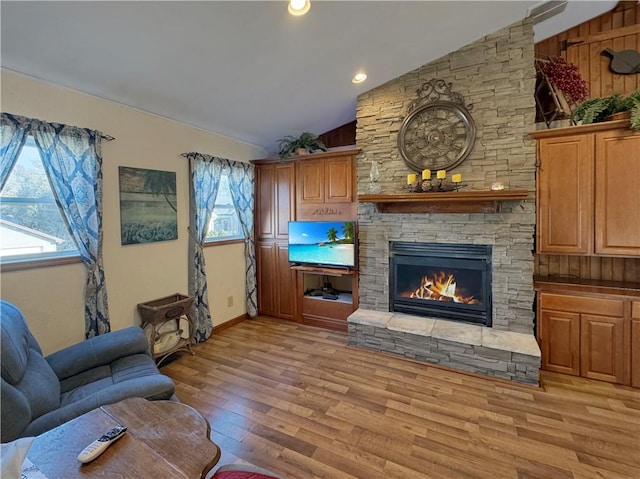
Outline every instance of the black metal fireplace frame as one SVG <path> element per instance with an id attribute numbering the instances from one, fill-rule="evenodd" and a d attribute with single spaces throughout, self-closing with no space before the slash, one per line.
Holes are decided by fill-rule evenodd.
<path id="1" fill-rule="evenodd" d="M 391 241 L 389 247 L 390 254 L 389 275 L 389 311 L 467 322 L 490 327 L 492 323 L 492 247 L 487 245 L 422 243 Z M 396 297 L 397 268 L 402 265 L 442 266 L 442 260 L 447 260 L 447 267 L 471 269 L 480 272 L 485 286 L 481 300 L 481 305 L 455 303 L 455 307 L 451 309 L 450 303 L 443 304 L 436 301 L 428 301 Z"/>

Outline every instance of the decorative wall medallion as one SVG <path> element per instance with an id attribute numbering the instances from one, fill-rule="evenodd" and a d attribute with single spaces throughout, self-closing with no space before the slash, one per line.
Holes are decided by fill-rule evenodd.
<path id="1" fill-rule="evenodd" d="M 398 137 L 398 147 L 403 160 L 413 170 L 420 173 L 423 169 L 440 170 L 451 170 L 463 162 L 471 152 L 475 143 L 475 124 L 461 94 L 451 91 L 451 84 L 437 79 L 432 79 L 417 90 L 418 98 L 411 103 L 407 111 L 408 115 L 403 122 Z"/>

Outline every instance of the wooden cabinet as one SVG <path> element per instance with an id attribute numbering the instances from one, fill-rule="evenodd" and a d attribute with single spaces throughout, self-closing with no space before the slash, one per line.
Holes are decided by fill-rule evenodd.
<path id="1" fill-rule="evenodd" d="M 355 183 L 354 165 L 358 149 L 340 150 L 301 156 L 284 162 L 278 159 L 256 160 L 256 197 L 255 218 L 258 306 L 259 314 L 302 322 L 330 328 L 346 330 L 346 317 L 357 308 L 357 272 L 353 271 L 348 275 L 350 279 L 348 286 L 354 298 L 349 301 L 336 301 L 305 297 L 303 274 L 291 268 L 288 259 L 288 222 L 296 219 L 321 221 L 337 219 L 343 221 L 356 219 L 356 204 L 354 199 Z M 338 271 L 337 276 L 344 275 Z"/>
<path id="2" fill-rule="evenodd" d="M 541 310 L 541 334 L 540 339 L 542 356 L 541 360 L 543 369 L 551 371 L 574 375 L 580 375 L 580 315 L 575 313 Z"/>
<path id="3" fill-rule="evenodd" d="M 311 220 L 356 219 L 357 211 L 355 197 L 355 157 L 358 150 L 343 150 L 341 151 L 316 154 L 309 158 L 302 158 L 296 161 L 296 215 L 298 220 Z"/>
<path id="4" fill-rule="evenodd" d="M 258 304 L 258 313 L 286 319 L 294 319 L 296 315 L 295 300 L 295 274 L 289 269 L 287 244 L 288 234 L 288 221 L 295 219 L 295 167 L 293 162 L 269 162 L 256 165 L 256 212 L 255 219 L 257 244 L 256 249 Z"/>
<path id="5" fill-rule="evenodd" d="M 613 130 L 596 134 L 595 189 L 596 194 L 595 213 L 595 254 L 640 256 L 640 186 L 638 182 L 640 178 L 640 134 L 631 135 L 626 130 Z"/>
<path id="6" fill-rule="evenodd" d="M 636 183 L 640 173 L 640 134 L 629 130 L 627 120 L 582 126 L 547 130 L 532 134 L 538 139 L 537 216 L 537 253 L 621 256 L 640 256 L 640 190 Z"/>
<path id="7" fill-rule="evenodd" d="M 294 218 L 295 206 L 295 170 L 293 162 L 282 164 L 275 164 L 260 165 L 256 170 L 256 213 L 255 217 L 256 235 L 257 240 L 276 239 L 286 240 L 288 236 L 288 222 Z"/>
<path id="8" fill-rule="evenodd" d="M 634 301 L 632 304 L 631 337 L 631 385 L 634 387 L 640 387 L 640 301 Z"/>
<path id="9" fill-rule="evenodd" d="M 290 269 L 288 259 L 288 248 L 286 243 L 270 242 L 260 242 L 256 248 L 258 283 L 258 308 L 259 314 L 267 315 L 280 318 L 293 320 L 296 316 L 296 300 L 295 296 L 296 284 L 295 272 Z"/>
<path id="10" fill-rule="evenodd" d="M 632 324 L 628 313 L 631 309 L 631 301 L 617 298 L 594 297 L 566 294 L 557 294 L 542 292 L 538 298 L 538 337 L 542 354 L 542 369 L 620 384 L 631 385 L 631 373 L 639 374 L 638 351 L 632 352 Z"/>
<path id="11" fill-rule="evenodd" d="M 580 330 L 580 354 L 581 376 L 594 379 L 622 384 L 629 384 L 627 376 L 629 357 L 629 349 L 625 345 L 625 327 L 626 321 L 622 318 L 583 314 L 581 318 Z"/>
<path id="12" fill-rule="evenodd" d="M 349 203 L 353 202 L 354 179 L 353 166 L 354 155 L 342 156 L 303 160 L 297 162 L 298 193 L 297 204 Z"/>
<path id="13" fill-rule="evenodd" d="M 589 136 L 574 135 L 557 138 L 547 138 L 539 141 L 539 162 L 537 190 L 538 196 L 538 234 L 537 243 L 539 252 L 571 254 L 587 254 L 592 251 L 593 211 L 593 154 Z"/>
<path id="14" fill-rule="evenodd" d="M 308 266 L 294 266 L 298 274 L 298 303 L 299 321 L 306 324 L 337 330 L 347 331 L 347 317 L 358 308 L 358 279 L 356 271 Z M 324 291 L 324 283 L 328 283 L 337 297 L 330 299 L 313 293 Z"/>

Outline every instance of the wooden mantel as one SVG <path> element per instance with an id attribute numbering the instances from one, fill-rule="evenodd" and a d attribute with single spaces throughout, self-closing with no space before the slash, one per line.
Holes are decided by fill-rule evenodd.
<path id="1" fill-rule="evenodd" d="M 395 194 L 366 194 L 358 196 L 358 201 L 364 203 L 371 203 L 375 204 L 377 211 L 382 213 L 500 213 L 502 201 L 521 201 L 527 199 L 529 192 L 525 190 L 488 190 L 483 191 L 417 193 Z"/>

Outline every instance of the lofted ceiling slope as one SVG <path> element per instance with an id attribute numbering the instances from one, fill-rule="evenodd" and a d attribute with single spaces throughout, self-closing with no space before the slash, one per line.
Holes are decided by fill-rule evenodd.
<path id="1" fill-rule="evenodd" d="M 263 147 L 268 152 L 276 151 L 276 140 L 285 135 L 309 131 L 320 134 L 355 119 L 356 96 L 525 17 L 528 8 L 539 2 L 531 1 L 312 1 L 311 11 L 301 18 L 288 15 L 286 1 L 130 2 L 1 1 L 1 67 Z M 617 2 L 578 2 L 573 0 L 562 15 L 539 25 L 541 37 L 553 35 L 612 8 Z M 361 69 L 367 72 L 368 80 L 356 86 L 350 78 Z"/>

